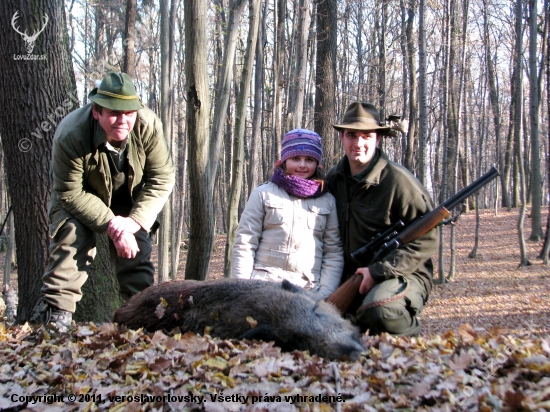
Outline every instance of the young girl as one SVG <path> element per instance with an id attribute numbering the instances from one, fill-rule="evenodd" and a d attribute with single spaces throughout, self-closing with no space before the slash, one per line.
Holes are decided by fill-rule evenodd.
<path id="1" fill-rule="evenodd" d="M 302 129 L 297 129 L 288 132 L 282 142 L 281 153 L 281 160 L 277 162 L 270 182 L 259 185 L 252 192 L 241 216 L 237 232 L 237 236 L 233 251 L 232 276 L 238 278 L 270 280 L 279 282 L 285 279 L 298 286 L 318 292 L 323 298 L 328 297 L 339 285 L 344 263 L 336 211 L 335 199 L 327 190 L 323 173 L 319 167 L 322 157 L 321 137 L 313 131 Z"/>

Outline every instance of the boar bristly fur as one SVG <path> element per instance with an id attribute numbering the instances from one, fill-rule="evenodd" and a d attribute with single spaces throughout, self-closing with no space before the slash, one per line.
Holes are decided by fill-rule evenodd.
<path id="1" fill-rule="evenodd" d="M 150 332 L 161 329 L 170 331 L 177 326 L 183 332 L 190 331 L 203 334 L 206 327 L 210 327 L 210 335 L 225 339 L 260 339 L 266 341 L 273 341 L 284 350 L 308 350 L 313 354 L 332 359 L 337 359 L 346 356 L 355 360 L 364 349 L 360 342 L 358 330 L 348 321 L 342 318 L 335 308 L 322 300 L 314 293 L 306 291 L 286 281 L 279 283 L 252 280 L 230 279 L 207 281 L 183 281 L 169 282 L 152 286 L 128 300 L 115 314 L 113 321 L 133 329 L 144 327 Z"/>

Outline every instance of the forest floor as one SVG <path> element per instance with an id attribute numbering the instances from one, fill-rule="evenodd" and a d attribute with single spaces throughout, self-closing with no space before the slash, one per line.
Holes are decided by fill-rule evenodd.
<path id="1" fill-rule="evenodd" d="M 531 266 L 519 268 L 520 256 L 516 229 L 519 210 L 481 211 L 481 224 L 477 257 L 468 258 L 474 242 L 475 212 L 463 215 L 456 226 L 456 272 L 454 278 L 445 284 L 435 285 L 421 318 L 424 327 L 419 338 L 393 338 L 385 334 L 379 337 L 363 336 L 366 351 L 357 362 L 333 362 L 302 352 L 283 353 L 269 343 L 220 339 L 190 334 L 179 335 L 149 334 L 118 329 L 111 325 L 80 324 L 69 334 L 50 333 L 42 327 L 0 325 L 0 410 L 137 410 L 290 411 L 364 410 L 369 411 L 517 411 L 550 411 L 550 268 L 537 258 L 543 243 L 526 241 Z M 209 278 L 221 278 L 223 269 L 224 237 L 218 235 Z M 178 278 L 183 278 L 186 255 L 184 245 Z M 25 398 L 39 394 L 59 395 L 57 399 Z M 530 234 L 530 219 L 525 218 L 525 236 Z M 448 243 L 450 231 L 446 228 L 445 237 Z M 445 266 L 449 265 L 448 246 Z M 546 224 L 547 211 L 542 218 Z"/>
<path id="2" fill-rule="evenodd" d="M 496 214 L 494 210 L 480 210 L 480 226 L 477 256 L 473 258 L 468 257 L 474 246 L 476 218 L 476 212 L 472 211 L 461 216 L 455 227 L 456 268 L 454 278 L 443 284 L 437 284 L 439 262 L 438 255 L 434 257 L 436 283 L 424 310 L 420 317 L 423 323 L 422 336 L 428 336 L 456 329 L 460 324 L 469 323 L 474 329 L 485 330 L 497 327 L 506 333 L 525 333 L 546 334 L 550 333 L 550 266 L 543 265 L 542 260 L 537 258 L 543 246 L 543 241 L 536 242 L 526 241 L 527 251 L 531 266 L 519 267 L 520 259 L 519 241 L 517 231 L 519 209 L 508 210 L 500 208 Z M 210 269 L 210 279 L 218 279 L 223 277 L 223 266 L 225 247 L 225 235 L 217 236 Z M 445 254 L 445 276 L 448 277 L 450 262 L 450 226 L 446 226 L 444 237 L 446 243 Z M 180 253 L 182 257 L 178 270 L 178 279 L 184 279 L 185 263 L 187 256 L 184 245 Z M 531 220 L 526 216 L 524 223 L 524 235 L 527 239 L 531 232 Z M 544 209 L 542 219 L 545 228 L 548 210 Z"/>

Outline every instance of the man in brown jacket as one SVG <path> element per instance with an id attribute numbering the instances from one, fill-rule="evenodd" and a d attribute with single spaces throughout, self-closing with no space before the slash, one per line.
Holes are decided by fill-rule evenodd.
<path id="1" fill-rule="evenodd" d="M 112 254 L 116 260 L 115 269 L 122 297 L 126 299 L 153 284 L 154 268 L 150 260 L 152 249 L 148 234 L 158 214 L 167 200 L 174 184 L 175 170 L 163 134 L 162 125 L 157 116 L 140 102 L 131 78 L 127 74 L 110 72 L 104 78 L 99 87 L 92 90 L 88 96 L 92 103 L 72 112 L 59 124 L 54 137 L 51 171 L 53 186 L 49 210 L 50 230 L 50 256 L 43 280 L 42 295 L 48 306 L 44 323 L 53 323 L 61 330 L 66 330 L 72 324 L 72 316 L 82 295 L 81 288 L 86 280 L 89 268 L 95 256 L 95 233 L 108 233 Z"/>
<path id="2" fill-rule="evenodd" d="M 438 239 L 435 229 L 408 244 L 401 246 L 380 260 L 360 268 L 351 258 L 351 253 L 368 243 L 376 234 L 384 232 L 400 219 L 407 225 L 432 209 L 432 202 L 428 193 L 416 178 L 406 169 L 390 161 L 385 153 L 378 147 L 381 137 L 390 133 L 390 127 L 381 125 L 377 109 L 371 104 L 356 102 L 347 107 L 342 123 L 332 126 L 337 130 L 346 155 L 327 174 L 329 189 L 336 199 L 340 231 L 344 249 L 345 265 L 342 283 L 355 273 L 364 275 L 360 290 L 361 296 L 348 310 L 363 329 L 375 334 L 385 332 L 395 335 L 416 336 L 420 330 L 420 323 L 417 317 L 427 300 L 432 286 L 433 268 L 431 257 L 438 247 Z"/>

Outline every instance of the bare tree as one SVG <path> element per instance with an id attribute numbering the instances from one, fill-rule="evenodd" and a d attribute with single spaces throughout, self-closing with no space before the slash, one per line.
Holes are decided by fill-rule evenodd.
<path id="1" fill-rule="evenodd" d="M 209 191 L 212 177 L 208 167 L 209 157 L 209 96 L 206 60 L 206 47 L 207 43 L 206 30 L 206 2 L 199 0 L 185 0 L 184 5 L 185 27 L 185 41 L 186 59 L 185 63 L 187 108 L 187 127 L 189 139 L 189 151 L 194 154 L 190 158 L 189 166 L 190 198 L 190 226 L 188 255 L 193 258 L 187 260 L 186 265 L 185 278 L 203 280 L 207 278 L 214 237 L 213 229 L 214 225 L 214 219 L 212 199 Z"/>
<path id="2" fill-rule="evenodd" d="M 289 124 L 288 129 L 294 129 L 303 127 L 303 110 L 305 90 L 306 65 L 307 57 L 307 44 L 310 9 L 310 0 L 299 0 L 298 24 L 296 29 L 295 64 L 294 71 L 290 80 Z"/>
<path id="3" fill-rule="evenodd" d="M 428 128 L 427 120 L 428 116 L 426 102 L 427 97 L 426 84 L 426 51 L 425 12 L 425 0 L 419 0 L 419 26 L 418 30 L 419 42 L 419 77 L 418 81 L 419 87 L 418 91 L 419 95 L 419 154 L 418 177 L 423 186 L 427 187 L 427 163 L 426 159 L 427 153 L 427 126 Z"/>
<path id="4" fill-rule="evenodd" d="M 239 26 L 246 3 L 246 0 L 233 0 L 230 5 L 230 13 L 225 36 L 223 61 L 216 88 L 216 103 L 214 109 L 214 115 L 210 138 L 210 159 L 209 163 L 211 176 L 215 177 L 217 173 L 219 162 L 219 158 L 223 141 L 223 137 L 224 127 L 227 122 L 226 114 L 228 109 L 235 69 L 234 68 L 237 37 L 239 30 Z M 214 178 L 210 183 L 214 184 Z M 214 190 L 212 186 L 209 190 Z"/>
<path id="5" fill-rule="evenodd" d="M 7 248 L 5 256 L 4 267 L 3 286 L 10 286 L 11 273 L 12 267 L 12 263 L 15 250 L 15 241 L 14 220 L 12 210 L 12 208 L 8 208 L 8 216 L 6 216 L 7 221 L 3 222 L 7 224 L 4 228 L 4 232 L 6 233 L 7 243 Z"/>
<path id="6" fill-rule="evenodd" d="M 446 6 L 446 17 L 444 21 L 444 57 L 445 61 L 444 66 L 442 87 L 443 95 L 443 134 L 444 132 L 442 175 L 440 197 L 440 202 L 445 201 L 449 192 L 448 185 L 452 180 L 449 176 L 451 170 L 449 156 L 452 160 L 452 150 L 449 149 L 450 145 L 449 141 L 452 127 L 451 105 L 450 98 L 451 76 L 451 71 L 453 67 L 454 57 L 453 38 L 454 40 L 454 10 L 455 0 L 449 0 Z M 444 259 L 444 229 L 442 225 L 440 230 L 439 267 L 439 283 L 446 283 Z"/>
<path id="7" fill-rule="evenodd" d="M 522 21 L 523 7 L 522 0 L 517 0 L 515 5 L 516 17 L 516 40 L 514 58 L 514 70 L 517 74 L 514 92 L 515 107 L 514 118 L 514 137 L 516 158 L 520 179 L 521 207 L 517 225 L 519 242 L 521 255 L 520 262 L 520 266 L 526 266 L 531 265 L 527 256 L 527 250 L 524 237 L 523 225 L 526 209 L 526 188 L 522 138 L 523 104 L 523 87 L 522 82 L 523 60 L 523 49 L 522 38 L 523 26 Z"/>
<path id="8" fill-rule="evenodd" d="M 251 193 L 254 188 L 258 185 L 260 178 L 259 168 L 260 164 L 259 147 L 263 139 L 262 125 L 263 121 L 264 83 L 264 45 L 265 31 L 267 16 L 267 4 L 264 4 L 262 18 L 262 23 L 259 29 L 258 38 L 256 45 L 254 89 L 254 105 L 250 149 L 248 174 L 249 178 L 248 183 L 248 193 Z"/>
<path id="9" fill-rule="evenodd" d="M 537 5 L 537 0 L 529 0 L 529 97 L 529 113 L 531 153 L 531 165 L 530 174 L 531 180 L 530 184 L 531 204 L 531 234 L 529 240 L 538 241 L 542 238 L 541 208 L 542 200 L 540 158 L 539 129 L 540 107 L 540 79 L 543 73 L 539 73 L 537 57 L 538 24 Z"/>
<path id="10" fill-rule="evenodd" d="M 172 150 L 173 145 L 172 126 L 173 119 L 174 71 L 174 55 L 175 51 L 174 34 L 176 23 L 178 0 L 160 0 L 161 33 L 160 35 L 161 45 L 161 93 L 160 116 L 163 126 L 164 137 L 167 141 L 169 149 Z M 159 283 L 167 280 L 170 278 L 175 279 L 175 272 L 178 268 L 172 268 L 172 274 L 170 268 L 172 262 L 170 257 L 172 250 L 171 251 L 173 221 L 171 201 L 169 199 L 164 206 L 159 217 L 160 220 L 158 258 L 158 277 Z"/>
<path id="11" fill-rule="evenodd" d="M 405 38 L 404 40 L 406 53 L 406 59 L 408 67 L 406 71 L 408 74 L 406 81 L 409 98 L 408 116 L 410 120 L 408 130 L 403 136 L 406 140 L 406 149 L 404 155 L 404 161 L 403 165 L 412 172 L 414 172 L 414 163 L 415 143 L 417 124 L 417 109 L 418 105 L 416 77 L 416 62 L 413 32 L 413 25 L 415 17 L 415 12 L 416 2 L 412 0 L 408 0 L 406 9 L 407 17 L 405 28 Z"/>
<path id="12" fill-rule="evenodd" d="M 135 77 L 135 37 L 135 29 L 137 9 L 136 0 L 127 0 L 126 3 L 125 26 L 123 44 L 124 57 L 122 71 L 126 73 L 133 78 Z"/>
<path id="13" fill-rule="evenodd" d="M 260 16 L 259 16 L 261 0 L 249 0 L 249 22 L 247 44 L 238 96 L 235 129 L 233 143 L 233 162 L 231 186 L 231 190 L 229 202 L 227 239 L 225 253 L 224 276 L 229 278 L 231 275 L 232 251 L 236 236 L 236 232 L 238 224 L 238 207 L 242 186 L 242 176 L 244 168 L 244 141 L 246 134 L 246 129 L 245 125 L 246 121 L 247 104 L 250 89 L 256 44 L 258 37 Z"/>
<path id="14" fill-rule="evenodd" d="M 334 148 L 336 139 L 336 135 L 332 125 L 336 116 L 336 82 L 337 30 L 337 0 L 315 0 L 317 19 L 316 29 L 317 31 L 317 44 L 315 90 L 315 105 L 314 128 L 322 137 L 323 149 L 323 165 L 327 170 L 335 164 L 335 152 Z"/>
<path id="15" fill-rule="evenodd" d="M 282 130 L 283 96 L 283 92 L 286 88 L 286 83 L 283 77 L 284 69 L 285 33 L 286 0 L 274 0 L 276 20 L 276 32 L 275 49 L 273 62 L 274 84 L 273 110 L 272 149 L 271 151 L 272 159 L 278 159 L 280 156 L 280 145 L 283 133 Z"/>
<path id="16" fill-rule="evenodd" d="M 74 102 L 69 97 L 75 90 L 74 78 L 68 48 L 64 2 L 60 0 L 36 0 L 31 7 L 19 11 L 16 24 L 19 30 L 15 31 L 11 24 L 15 11 L 11 2 L 1 2 L 0 7 L 0 78 L 9 80 L 18 87 L 3 87 L 0 91 L 0 101 L 4 108 L 0 114 L 0 131 L 5 158 L 9 192 L 12 200 L 17 248 L 19 304 L 16 321 L 21 323 L 30 319 L 34 307 L 40 297 L 41 280 L 48 254 L 49 236 L 47 210 L 51 188 L 49 177 L 49 167 L 54 130 L 60 118 L 55 114 L 65 114 L 74 107 Z M 33 50 L 30 54 L 24 47 L 25 43 L 18 31 L 39 34 L 34 40 Z M 40 55 L 45 55 L 48 59 L 42 59 Z M 33 55 L 38 58 L 24 58 Z M 34 137 L 33 132 L 41 138 Z"/>
<path id="17" fill-rule="evenodd" d="M 501 172 L 500 179 L 502 195 L 502 205 L 508 208 L 510 203 L 507 180 L 504 171 L 504 163 L 505 159 L 501 144 L 501 118 L 495 66 L 492 54 L 491 39 L 489 31 L 488 18 L 487 1 L 483 0 L 483 25 L 485 52 L 486 67 L 489 89 L 489 94 L 493 117 L 496 144 L 499 167 Z"/>
<path id="18" fill-rule="evenodd" d="M 546 65 L 547 102 L 550 102 L 550 32 L 549 28 L 550 22 L 550 4 L 549 0 L 545 0 L 544 4 L 545 16 L 545 27 L 546 49 L 546 58 L 545 67 Z M 550 212 L 547 219 L 546 234 L 544 244 L 539 256 L 543 261 L 544 264 L 548 265 L 550 248 Z M 550 146 L 550 105 L 547 105 L 547 129 L 549 148 Z M 547 180 L 550 180 L 550 162 L 547 162 Z M 549 207 L 549 213 L 550 211 L 550 205 Z"/>

